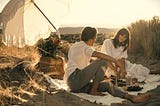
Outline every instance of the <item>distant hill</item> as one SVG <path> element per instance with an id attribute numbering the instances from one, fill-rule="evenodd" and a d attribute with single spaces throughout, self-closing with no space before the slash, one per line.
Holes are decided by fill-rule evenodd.
<path id="1" fill-rule="evenodd" d="M 63 34 L 80 34 L 83 28 L 84 27 L 62 27 L 60 28 L 59 29 L 60 33 Z M 98 28 L 98 33 L 105 33 L 105 34 L 109 33 L 113 33 L 117 31 L 117 29 L 115 28 Z"/>

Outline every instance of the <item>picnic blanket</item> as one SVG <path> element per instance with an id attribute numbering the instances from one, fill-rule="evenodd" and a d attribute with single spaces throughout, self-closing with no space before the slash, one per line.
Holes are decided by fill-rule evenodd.
<path id="1" fill-rule="evenodd" d="M 110 105 L 114 103 L 121 103 L 125 101 L 126 100 L 118 97 L 114 97 L 108 93 L 106 92 L 104 92 L 108 95 L 104 96 L 95 96 L 84 93 L 73 93 L 68 91 L 68 88 L 66 84 L 63 80 L 56 79 L 52 79 L 52 78 L 46 75 L 44 75 L 47 80 L 50 84 L 50 87 L 53 88 L 59 89 L 63 89 L 72 94 L 84 99 L 88 100 L 88 101 L 104 105 L 112 106 Z M 155 89 L 159 84 L 160 86 L 160 75 L 148 75 L 148 76 L 145 81 L 145 83 L 139 85 L 144 88 L 140 91 L 134 92 L 129 92 L 127 93 L 136 95 L 139 93 L 146 93 L 147 91 Z"/>

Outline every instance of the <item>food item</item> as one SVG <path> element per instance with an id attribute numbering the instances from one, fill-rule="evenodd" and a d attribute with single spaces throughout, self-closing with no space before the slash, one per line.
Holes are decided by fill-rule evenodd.
<path id="1" fill-rule="evenodd" d="M 140 91 L 144 88 L 137 85 L 133 85 L 128 87 L 127 86 L 127 91 Z"/>
<path id="2" fill-rule="evenodd" d="M 122 80 L 123 79 L 118 79 L 117 81 L 118 87 L 126 86 L 126 81 Z M 116 78 L 113 76 L 111 76 L 111 81 L 114 85 L 115 83 Z"/>

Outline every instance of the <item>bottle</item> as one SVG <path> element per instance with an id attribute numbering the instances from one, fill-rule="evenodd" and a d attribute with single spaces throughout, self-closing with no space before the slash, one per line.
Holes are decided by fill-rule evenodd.
<path id="1" fill-rule="evenodd" d="M 130 73 L 127 73 L 126 78 L 126 85 L 127 87 L 131 86 L 132 82 L 132 79 Z"/>

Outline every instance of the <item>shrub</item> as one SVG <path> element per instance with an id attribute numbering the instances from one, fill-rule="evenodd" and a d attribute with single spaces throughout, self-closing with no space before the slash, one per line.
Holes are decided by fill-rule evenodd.
<path id="1" fill-rule="evenodd" d="M 159 49 L 160 41 L 160 20 L 158 16 L 154 16 L 156 17 L 153 17 L 153 19 L 147 21 L 143 20 L 140 20 L 136 22 L 131 24 L 128 28 L 130 30 L 131 34 L 131 46 L 129 50 L 130 53 L 140 53 L 147 57 L 148 58 L 160 58 L 160 47 Z"/>
<path id="2" fill-rule="evenodd" d="M 39 54 L 40 52 L 41 56 L 46 57 L 56 57 L 57 51 L 57 49 L 59 45 L 60 41 L 57 37 L 50 35 L 50 37 L 46 39 L 40 39 L 37 44 L 38 50 L 39 48 Z"/>

